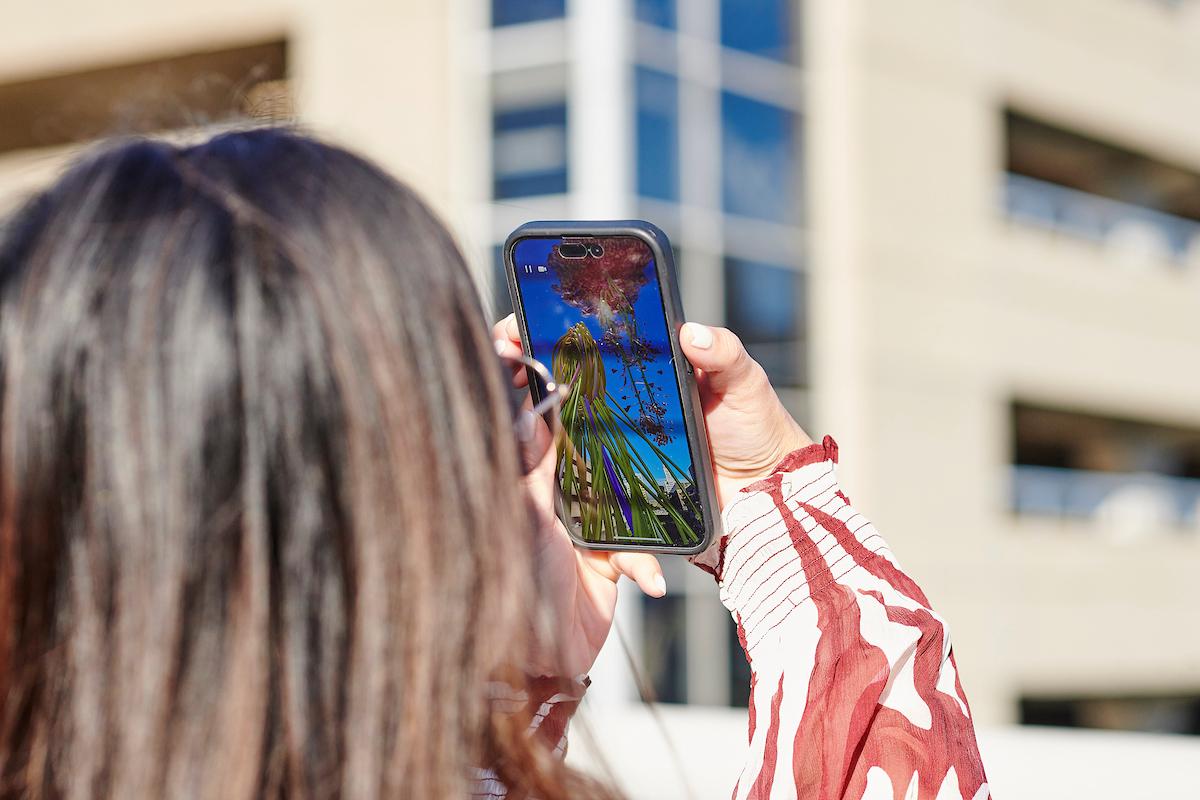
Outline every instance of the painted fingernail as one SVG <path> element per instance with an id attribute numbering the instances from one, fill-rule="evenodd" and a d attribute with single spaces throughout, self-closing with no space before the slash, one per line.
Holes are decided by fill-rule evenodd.
<path id="1" fill-rule="evenodd" d="M 703 325 L 696 323 L 687 323 L 685 326 L 689 328 L 691 345 L 699 349 L 708 349 L 713 344 L 713 335 L 711 329 Z"/>
<path id="2" fill-rule="evenodd" d="M 664 576 L 661 574 L 657 574 L 652 581 L 658 597 L 666 596 L 666 585 Z"/>
<path id="3" fill-rule="evenodd" d="M 521 411 L 517 418 L 515 425 L 518 438 L 521 442 L 527 442 L 532 441 L 535 432 L 536 416 L 529 411 Z"/>

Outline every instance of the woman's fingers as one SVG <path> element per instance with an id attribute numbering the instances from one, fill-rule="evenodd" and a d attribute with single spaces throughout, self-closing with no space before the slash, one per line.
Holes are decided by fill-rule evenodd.
<path id="1" fill-rule="evenodd" d="M 646 595 L 657 598 L 666 595 L 666 585 L 658 559 L 649 554 L 630 552 L 610 552 L 577 548 L 576 552 L 585 564 L 594 572 L 615 584 L 622 574 L 633 580 Z"/>
<path id="2" fill-rule="evenodd" d="M 521 346 L 520 338 L 514 315 L 510 314 L 495 324 L 492 329 L 492 337 L 497 354 L 503 357 L 511 358 L 520 357 L 523 353 Z M 518 368 L 513 370 L 513 386 L 517 388 L 523 388 L 528 385 L 528 374 L 524 368 Z"/>
<path id="3" fill-rule="evenodd" d="M 611 553 L 608 560 L 618 575 L 625 575 L 635 582 L 646 595 L 657 598 L 666 595 L 665 581 L 659 561 L 652 555 L 643 553 L 623 552 Z"/>
<path id="4" fill-rule="evenodd" d="M 492 329 L 492 338 L 499 342 L 507 342 L 514 346 L 519 350 L 521 346 L 520 334 L 515 318 L 515 314 L 509 314 L 494 325 Z"/>
<path id="5" fill-rule="evenodd" d="M 553 434 L 544 420 L 526 407 L 519 412 L 514 422 L 523 465 L 529 480 L 549 493 L 553 490 L 557 451 L 553 445 Z"/>
<path id="6" fill-rule="evenodd" d="M 728 329 L 689 322 L 682 325 L 680 341 L 684 354 L 695 368 L 703 372 L 705 389 L 719 395 L 761 383 L 764 376 L 761 368 L 747 353 L 740 339 Z"/>

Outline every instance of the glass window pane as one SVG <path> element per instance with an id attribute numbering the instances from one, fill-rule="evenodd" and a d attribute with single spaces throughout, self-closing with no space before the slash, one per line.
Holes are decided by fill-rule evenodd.
<path id="1" fill-rule="evenodd" d="M 686 597 L 676 594 L 657 599 L 645 598 L 643 621 L 643 654 L 646 676 L 659 702 L 682 703 L 687 701 L 686 640 Z"/>
<path id="2" fill-rule="evenodd" d="M 775 59 L 786 61 L 792 59 L 792 21 L 790 0 L 721 0 L 720 8 L 721 42 L 724 46 Z"/>
<path id="3" fill-rule="evenodd" d="M 665 28 L 674 29 L 676 25 L 676 11 L 675 0 L 635 0 L 635 11 L 636 17 L 639 21 Z"/>
<path id="4" fill-rule="evenodd" d="M 789 110 L 724 91 L 722 95 L 722 189 L 724 209 L 730 213 L 790 224 L 798 223 L 795 117 Z"/>
<path id="5" fill-rule="evenodd" d="M 760 363 L 776 385 L 804 385 L 802 341 L 805 327 L 804 312 L 804 275 L 797 270 L 775 265 L 727 257 L 725 264 L 725 309 L 727 326 L 740 336 L 751 356 Z"/>
<path id="6" fill-rule="evenodd" d="M 494 26 L 500 26 L 563 17 L 565 13 L 565 0 L 492 0 L 492 22 Z"/>
<path id="7" fill-rule="evenodd" d="M 751 668 L 738 636 L 736 625 L 731 618 L 727 629 L 729 640 L 728 648 L 729 666 L 729 702 L 731 706 L 744 708 L 748 706 L 750 695 Z"/>
<path id="8" fill-rule="evenodd" d="M 637 140 L 637 183 L 639 195 L 674 201 L 679 197 L 678 138 L 678 80 L 671 75 L 640 67 L 635 72 L 637 114 L 636 118 Z"/>
<path id="9" fill-rule="evenodd" d="M 493 119 L 493 147 L 494 197 L 503 198 L 562 193 L 567 190 L 567 154 L 566 107 L 564 101 L 549 105 L 515 110 L 495 111 Z"/>

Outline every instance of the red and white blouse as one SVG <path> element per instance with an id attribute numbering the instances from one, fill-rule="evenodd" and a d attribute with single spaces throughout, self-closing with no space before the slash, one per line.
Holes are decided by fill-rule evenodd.
<path id="1" fill-rule="evenodd" d="M 733 800 L 765 800 L 769 798 L 881 800 L 985 800 L 990 796 L 968 706 L 957 671 L 947 626 L 915 582 L 900 568 L 885 541 L 839 489 L 835 475 L 837 444 L 828 436 L 823 442 L 792 453 L 766 478 L 747 488 L 723 511 L 725 535 L 694 562 L 716 576 L 722 601 L 733 615 L 752 670 L 748 752 Z M 553 722 L 557 740 L 579 699 L 560 694 L 561 708 L 541 702 L 540 717 Z M 494 783 L 483 796 L 500 796 Z"/>

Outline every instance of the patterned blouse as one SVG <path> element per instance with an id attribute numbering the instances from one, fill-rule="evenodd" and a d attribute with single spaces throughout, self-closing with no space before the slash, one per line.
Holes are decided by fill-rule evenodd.
<path id="1" fill-rule="evenodd" d="M 801 799 L 908 800 L 985 800 L 990 797 L 965 694 L 958 676 L 947 626 L 915 582 L 899 567 L 885 541 L 839 489 L 835 475 L 837 444 L 828 436 L 823 443 L 792 452 L 770 476 L 748 487 L 724 510 L 724 536 L 694 562 L 716 576 L 722 602 L 731 612 L 752 670 L 749 712 L 749 748 L 733 800 Z M 560 691 L 540 698 L 536 722 L 564 749 L 566 723 L 579 701 L 577 693 Z M 503 797 L 503 789 L 480 775 L 477 797 Z"/>

